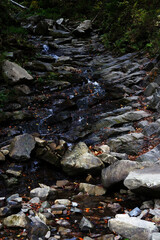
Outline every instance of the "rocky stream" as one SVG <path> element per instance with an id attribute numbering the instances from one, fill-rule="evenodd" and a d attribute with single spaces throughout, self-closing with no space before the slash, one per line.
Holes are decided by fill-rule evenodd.
<path id="1" fill-rule="evenodd" d="M 100 40 L 99 30 L 93 29 L 91 20 L 87 20 L 81 23 L 71 22 L 62 18 L 55 21 L 48 19 L 42 19 L 38 16 L 32 16 L 25 20 L 21 25 L 29 30 L 28 41 L 32 48 L 23 46 L 19 49 L 7 53 L 8 59 L 3 63 L 2 70 L 4 78 L 1 85 L 1 91 L 9 88 L 13 95 L 11 100 L 2 106 L 0 112 L 0 220 L 0 239 L 6 240 L 10 239 L 53 240 L 63 239 L 68 240 L 117 240 L 121 239 L 140 240 L 160 240 L 160 216 L 160 120 L 159 116 L 160 108 L 160 66 L 159 57 L 152 59 L 143 52 L 135 52 L 120 56 L 116 56 L 106 50 Z M 14 50 L 16 40 L 11 38 L 10 43 Z"/>

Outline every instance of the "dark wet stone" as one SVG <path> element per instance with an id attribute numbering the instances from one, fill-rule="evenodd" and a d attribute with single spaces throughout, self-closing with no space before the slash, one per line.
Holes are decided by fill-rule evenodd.
<path id="1" fill-rule="evenodd" d="M 29 234 L 30 236 L 34 235 L 35 238 L 35 235 L 37 240 L 37 237 L 44 237 L 48 231 L 48 227 L 42 222 L 36 221 L 35 222 L 31 222 L 29 226 Z"/>
<path id="2" fill-rule="evenodd" d="M 20 160 L 22 161 L 30 159 L 30 157 L 31 153 L 35 146 L 35 141 L 32 135 L 28 134 L 22 134 L 24 135 L 17 136 L 13 139 L 11 145 L 10 144 L 10 149 L 9 156 L 14 159 L 16 160 Z"/>

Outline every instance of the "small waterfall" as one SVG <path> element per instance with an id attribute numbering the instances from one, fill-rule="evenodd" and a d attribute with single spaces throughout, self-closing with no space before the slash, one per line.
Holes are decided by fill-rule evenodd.
<path id="1" fill-rule="evenodd" d="M 38 130 L 39 134 L 44 136 L 47 135 L 46 130 L 45 128 L 43 132 L 42 128 L 43 126 L 45 121 L 50 117 L 53 115 L 53 109 L 45 109 L 49 111 L 45 112 L 47 113 L 47 116 L 40 120 L 38 127 Z"/>
<path id="2" fill-rule="evenodd" d="M 44 43 L 42 53 L 50 56 L 54 58 L 53 59 L 57 60 L 59 57 L 53 53 L 50 53 L 49 50 L 49 46 L 45 44 Z"/>
<path id="3" fill-rule="evenodd" d="M 43 48 L 42 53 L 48 54 L 49 48 L 47 45 L 43 45 Z"/>

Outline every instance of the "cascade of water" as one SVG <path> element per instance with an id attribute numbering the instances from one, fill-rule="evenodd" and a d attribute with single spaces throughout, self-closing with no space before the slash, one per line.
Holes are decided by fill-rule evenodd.
<path id="1" fill-rule="evenodd" d="M 53 59 L 57 60 L 59 57 L 53 53 L 49 53 L 49 46 L 45 44 L 43 46 L 42 54 L 43 53 L 52 57 L 53 57 Z"/>
<path id="2" fill-rule="evenodd" d="M 48 54 L 49 48 L 48 46 L 44 44 L 43 47 L 43 48 L 42 52 L 46 54 Z"/>
<path id="3" fill-rule="evenodd" d="M 38 130 L 39 134 L 45 136 L 43 135 L 48 135 L 45 133 L 43 133 L 47 131 L 46 130 L 45 128 L 44 131 L 42 130 L 42 126 L 43 126 L 45 121 L 50 117 L 53 115 L 53 109 L 45 109 L 49 111 L 47 111 L 47 116 L 41 119 L 38 126 Z"/>

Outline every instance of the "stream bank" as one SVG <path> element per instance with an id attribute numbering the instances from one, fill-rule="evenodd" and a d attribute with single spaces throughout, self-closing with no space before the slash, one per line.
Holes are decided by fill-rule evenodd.
<path id="1" fill-rule="evenodd" d="M 60 18 L 56 23 L 51 20 L 39 20 L 37 16 L 28 19 L 23 25 L 36 35 L 30 35 L 28 40 L 34 47 L 30 62 L 25 60 L 23 48 L 18 51 L 10 53 L 8 58 L 3 67 L 3 73 L 8 84 L 4 83 L 2 87 L 4 90 L 9 87 L 14 90 L 13 100 L 4 105 L 1 114 L 1 170 L 1 205 L 0 214 L 2 221 L 1 239 L 116 239 L 154 239 L 154 235 L 158 234 L 159 218 L 159 207 L 158 203 L 159 193 L 159 131 L 160 127 L 159 114 L 159 64 L 158 59 L 150 59 L 142 53 L 130 53 L 120 57 L 113 56 L 105 50 L 99 39 L 98 31 L 91 28 L 91 22 L 87 21 L 76 28 L 74 24 Z M 133 222 L 134 214 L 129 215 L 130 211 L 136 207 L 142 208 L 139 212 L 140 217 Z M 114 217 L 116 213 L 126 213 L 124 220 Z M 14 63 L 14 59 L 22 61 L 22 69 Z M 139 185 L 133 182 L 136 177 Z M 141 238 L 137 238 L 137 234 L 141 234 Z M 11 194 L 17 194 L 8 199 Z M 126 221 L 131 221 L 128 227 Z M 146 204 L 142 202 L 151 200 Z M 19 234 L 18 226 L 21 230 Z M 28 70 L 27 74 L 24 69 Z"/>

